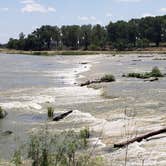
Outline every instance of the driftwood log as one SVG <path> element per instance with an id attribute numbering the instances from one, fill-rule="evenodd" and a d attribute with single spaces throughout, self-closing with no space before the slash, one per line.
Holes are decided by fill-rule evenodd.
<path id="1" fill-rule="evenodd" d="M 104 82 L 105 81 L 97 80 L 93 80 L 91 81 L 89 80 L 85 82 L 80 84 L 81 87 L 84 86 L 90 85 L 91 84 Z"/>
<path id="2" fill-rule="evenodd" d="M 74 111 L 71 110 L 70 111 L 63 113 L 54 117 L 53 120 L 54 121 L 59 121 L 63 119 Z"/>
<path id="3" fill-rule="evenodd" d="M 155 78 L 145 79 L 144 82 L 148 81 L 151 82 L 158 81 L 160 79 L 156 77 Z"/>
<path id="4" fill-rule="evenodd" d="M 120 143 L 114 144 L 114 148 L 121 148 L 126 146 L 132 143 L 136 142 L 140 142 L 144 139 L 146 139 L 153 136 L 164 133 L 165 131 L 166 133 L 166 128 L 164 128 L 162 129 L 150 132 L 145 134 L 131 139 Z"/>

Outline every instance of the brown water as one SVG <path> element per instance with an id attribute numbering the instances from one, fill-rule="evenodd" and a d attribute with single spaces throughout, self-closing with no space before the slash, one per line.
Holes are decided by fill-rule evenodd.
<path id="1" fill-rule="evenodd" d="M 153 139 L 139 143 L 134 143 L 129 145 L 128 149 L 112 149 L 113 144 L 146 132 L 155 130 L 165 126 L 166 120 L 166 78 L 162 78 L 156 82 L 145 82 L 142 80 L 125 78 L 121 77 L 123 73 L 136 72 L 141 72 L 150 71 L 154 66 L 158 66 L 164 74 L 166 71 L 166 61 L 158 60 L 152 60 L 156 57 L 162 57 L 166 55 L 117 55 L 114 57 L 110 55 L 84 56 L 73 56 L 42 57 L 14 55 L 1 55 L 0 60 L 7 57 L 6 62 L 10 68 L 5 69 L 4 60 L 1 64 L 1 77 L 3 76 L 4 86 L 0 92 L 0 105 L 6 109 L 9 114 L 7 118 L 0 122 L 0 129 L 5 130 L 10 130 L 14 132 L 11 136 L 1 137 L 0 144 L 0 156 L 8 159 L 16 145 L 25 141 L 30 132 L 34 131 L 48 124 L 50 130 L 54 132 L 72 128 L 77 129 L 87 126 L 90 128 L 92 134 L 90 142 L 95 145 L 95 153 L 102 154 L 107 159 L 108 165 L 124 165 L 127 151 L 127 165 L 157 165 L 166 166 L 166 134 L 158 135 Z M 115 74 L 116 82 L 96 85 L 92 85 L 92 88 L 80 87 L 75 84 L 88 79 L 98 78 L 107 73 Z M 76 110 L 65 119 L 57 123 L 53 122 L 47 122 L 46 113 L 46 108 L 51 105 L 55 107 L 57 112 L 64 111 L 71 109 Z M 28 62 L 28 68 L 20 64 Z M 17 72 L 17 77 L 13 74 L 14 68 Z M 88 62 L 88 64 L 80 64 L 80 62 Z M 10 65 L 15 60 L 17 63 Z M 5 85 L 6 81 L 11 83 Z M 39 79 L 35 79 L 37 74 Z M 101 88 L 96 90 L 94 88 Z M 19 64 L 21 65 L 21 71 Z"/>

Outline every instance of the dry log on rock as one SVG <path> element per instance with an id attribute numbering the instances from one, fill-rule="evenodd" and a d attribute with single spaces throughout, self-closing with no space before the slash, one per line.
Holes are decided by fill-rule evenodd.
<path id="1" fill-rule="evenodd" d="M 166 132 L 166 128 L 164 128 L 162 129 L 150 132 L 146 134 L 144 134 L 142 135 L 131 139 L 120 143 L 114 144 L 114 148 L 121 148 L 126 146 L 132 143 L 136 142 L 140 142 L 144 139 L 146 139 L 153 136 L 164 133 Z"/>
<path id="2" fill-rule="evenodd" d="M 74 111 L 71 110 L 70 111 L 63 113 L 54 117 L 53 120 L 54 121 L 59 121 L 63 119 Z"/>

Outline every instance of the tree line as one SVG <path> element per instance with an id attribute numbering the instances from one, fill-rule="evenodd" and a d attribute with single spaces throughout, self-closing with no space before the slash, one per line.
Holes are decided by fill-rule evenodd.
<path id="1" fill-rule="evenodd" d="M 118 21 L 114 23 L 110 22 L 108 25 L 104 26 L 98 24 L 93 26 L 91 25 L 86 25 L 78 26 L 80 25 L 62 26 L 61 27 L 55 26 L 45 25 L 38 28 L 30 34 L 26 36 L 22 33 L 19 34 L 19 39 L 10 38 L 8 42 L 6 47 L 10 49 L 25 50 L 60 50 L 67 49 L 76 50 L 80 49 L 87 50 L 114 50 L 112 49 L 121 50 L 129 50 L 135 48 L 141 48 L 155 46 L 159 47 L 162 44 L 166 42 L 166 15 L 163 16 L 149 17 L 138 19 L 132 19 L 128 21 Z"/>

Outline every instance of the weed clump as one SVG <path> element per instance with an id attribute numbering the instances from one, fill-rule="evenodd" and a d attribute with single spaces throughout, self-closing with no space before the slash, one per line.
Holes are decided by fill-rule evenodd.
<path id="1" fill-rule="evenodd" d="M 104 163 L 102 157 L 98 157 L 94 156 L 89 152 L 88 154 L 87 151 L 87 142 L 90 135 L 89 129 L 88 128 L 82 129 L 80 132 L 76 132 L 72 130 L 66 131 L 60 132 L 62 133 L 54 134 L 50 133 L 47 128 L 39 132 L 31 135 L 28 142 L 27 141 L 23 154 L 22 151 L 22 147 L 21 149 L 16 151 L 13 156 L 12 163 L 16 165 L 17 166 L 21 166 L 24 161 L 30 161 L 32 166 L 53 166 L 51 165 L 60 166 L 104 166 Z M 85 141 L 86 139 L 86 143 L 85 145 Z"/>
<path id="2" fill-rule="evenodd" d="M 103 78 L 102 76 L 100 80 L 103 82 L 111 82 L 115 81 L 115 77 L 114 76 L 110 74 L 107 74 L 103 76 Z"/>
<path id="3" fill-rule="evenodd" d="M 122 77 L 131 77 L 136 78 L 145 79 L 153 77 L 158 77 L 156 78 L 160 77 L 164 77 L 164 76 L 161 72 L 158 67 L 154 67 L 151 72 L 139 73 L 128 73 L 127 75 L 123 74 Z"/>
<path id="4" fill-rule="evenodd" d="M 48 107 L 47 110 L 47 114 L 48 118 L 53 118 L 54 114 L 54 110 L 53 107 Z"/>

